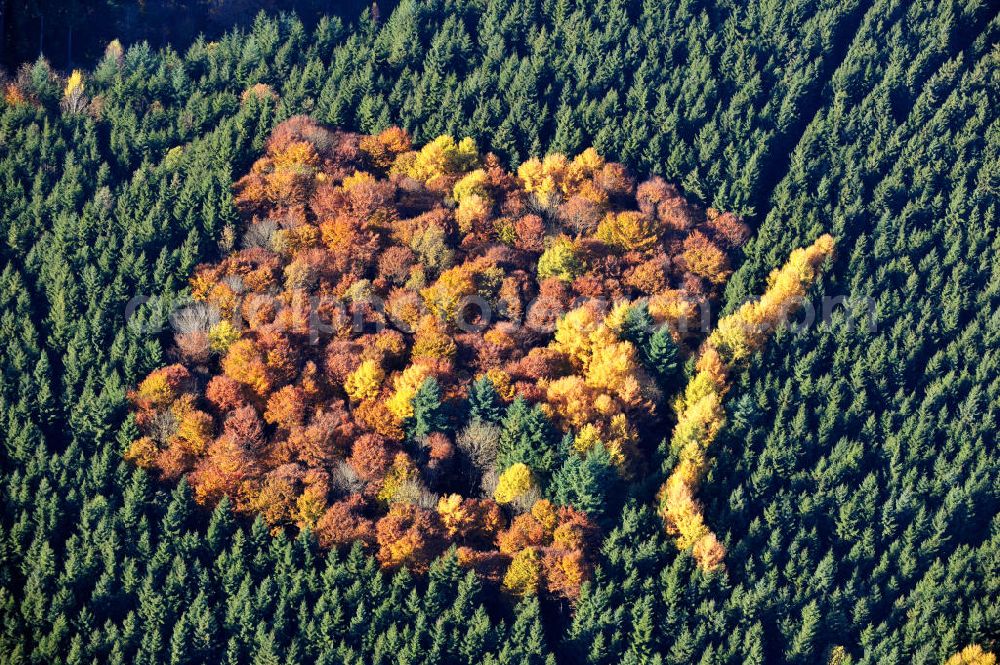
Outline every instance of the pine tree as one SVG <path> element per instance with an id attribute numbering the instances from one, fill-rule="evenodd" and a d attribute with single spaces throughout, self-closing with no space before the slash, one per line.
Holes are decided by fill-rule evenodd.
<path id="1" fill-rule="evenodd" d="M 632 607 L 631 614 L 632 633 L 629 640 L 629 652 L 636 655 L 636 662 L 645 662 L 650 657 L 653 647 L 653 641 L 656 629 L 653 610 L 654 606 L 654 600 L 652 594 L 644 594 L 639 602 Z"/>
<path id="2" fill-rule="evenodd" d="M 463 578 L 463 571 L 458 562 L 454 546 L 447 553 L 433 562 L 428 572 L 428 586 L 424 596 L 424 607 L 428 615 L 437 617 L 454 602 L 458 582 Z"/>
<path id="3" fill-rule="evenodd" d="M 281 665 L 282 659 L 279 655 L 279 649 L 276 638 L 273 632 L 267 630 L 263 623 L 257 629 L 254 638 L 253 665 Z"/>
<path id="4" fill-rule="evenodd" d="M 171 499 L 163 519 L 162 527 L 164 535 L 172 541 L 176 542 L 187 527 L 187 523 L 193 508 L 193 499 L 191 491 L 186 479 L 182 479 L 171 493 Z"/>
<path id="5" fill-rule="evenodd" d="M 652 374 L 663 391 L 668 394 L 676 391 L 680 364 L 680 353 L 667 327 L 663 326 L 657 328 L 646 303 L 643 302 L 628 308 L 622 324 L 621 337 L 626 340 L 632 342 L 639 351 L 644 364 Z"/>
<path id="6" fill-rule="evenodd" d="M 503 402 L 492 381 L 488 377 L 484 376 L 472 383 L 469 389 L 468 400 L 468 412 L 470 421 L 479 421 L 497 424 L 501 422 L 504 414 Z"/>
<path id="7" fill-rule="evenodd" d="M 415 439 L 420 439 L 434 432 L 442 432 L 446 430 L 448 424 L 441 404 L 440 387 L 435 378 L 429 377 L 421 384 L 413 398 L 413 409 L 412 424 L 409 429 L 411 436 Z"/>
<path id="8" fill-rule="evenodd" d="M 190 642 L 191 636 L 191 632 L 186 613 L 180 616 L 173 629 L 170 645 L 170 661 L 171 665 L 183 665 L 192 661 L 191 656 L 191 647 Z"/>
<path id="9" fill-rule="evenodd" d="M 235 529 L 235 522 L 231 510 L 231 503 L 228 496 L 224 496 L 213 510 L 206 534 L 206 542 L 211 552 L 218 555 L 228 544 L 229 539 Z"/>
<path id="10" fill-rule="evenodd" d="M 495 648 L 494 628 L 487 613 L 483 607 L 479 606 L 472 615 L 467 627 L 460 640 L 459 651 L 464 662 L 473 663 L 483 662 L 484 655 Z"/>
<path id="11" fill-rule="evenodd" d="M 658 329 L 650 335 L 647 342 L 642 348 L 644 362 L 654 375 L 659 385 L 666 395 L 677 391 L 681 377 L 681 368 L 679 351 L 668 330 L 664 327 Z"/>
<path id="12" fill-rule="evenodd" d="M 203 590 L 198 593 L 186 614 L 190 616 L 191 641 L 194 658 L 201 662 L 210 662 L 217 656 L 218 642 L 218 624 L 207 596 Z"/>
<path id="13" fill-rule="evenodd" d="M 529 596 L 520 601 L 515 609 L 515 616 L 509 639 L 504 644 L 498 660 L 503 664 L 511 664 L 542 665 L 546 662 L 547 652 L 547 647 L 541 620 L 539 599 L 535 596 Z"/>
<path id="14" fill-rule="evenodd" d="M 602 444 L 596 444 L 585 455 L 571 454 L 553 476 L 550 485 L 549 492 L 556 504 L 571 506 L 583 511 L 603 526 L 607 526 L 610 520 L 618 512 L 614 507 L 622 498 L 622 484 L 617 468 Z"/>
<path id="15" fill-rule="evenodd" d="M 786 657 L 793 662 L 810 662 L 821 636 L 822 615 L 816 600 L 807 604 L 801 611 L 801 621 L 798 631 L 794 634 L 789 648 L 786 653 Z"/>
<path id="16" fill-rule="evenodd" d="M 498 452 L 498 465 L 500 469 L 505 469 L 518 462 L 526 464 L 539 477 L 544 480 L 552 473 L 558 461 L 558 445 L 554 429 L 539 405 L 529 406 L 526 400 L 519 396 L 508 407 L 503 420 Z"/>
<path id="17" fill-rule="evenodd" d="M 625 340 L 632 342 L 641 351 L 646 348 L 654 327 L 654 322 L 649 312 L 648 303 L 642 302 L 628 308 L 622 324 L 621 337 Z"/>
<path id="18" fill-rule="evenodd" d="M 582 133 L 573 114 L 573 110 L 568 101 L 568 89 L 564 87 L 559 107 L 555 117 L 555 130 L 550 149 L 551 151 L 569 155 L 578 153 L 582 145 Z"/>

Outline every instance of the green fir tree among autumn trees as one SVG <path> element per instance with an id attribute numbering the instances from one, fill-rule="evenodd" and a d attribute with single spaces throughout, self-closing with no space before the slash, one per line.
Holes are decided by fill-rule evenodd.
<path id="1" fill-rule="evenodd" d="M 217 39 L 148 47 L 125 34 L 77 78 L 39 62 L 6 72 L 0 121 L 0 661 L 13 663 L 341 663 L 424 662 L 543 663 L 990 663 L 998 648 L 1000 465 L 996 458 L 997 351 L 997 15 L 991 3 L 870 0 L 815 2 L 458 2 L 431 0 L 351 21 L 321 20 L 308 28 L 293 17 L 266 17 Z M 186 300 L 194 271 L 244 249 L 234 185 L 259 159 L 275 126 L 302 113 L 327 126 L 372 136 L 399 125 L 419 148 L 441 136 L 470 137 L 511 175 L 532 156 L 581 154 L 587 146 L 635 174 L 663 176 L 692 204 L 738 213 L 753 230 L 719 289 L 723 317 L 765 291 L 768 274 L 827 232 L 836 238 L 836 253 L 807 294 L 818 322 L 799 331 L 782 327 L 728 376 L 724 419 L 696 495 L 705 522 L 726 549 L 724 569 L 705 571 L 665 533 L 654 496 L 680 460 L 663 431 L 650 433 L 647 472 L 629 480 L 604 446 L 566 456 L 545 485 L 553 511 L 570 504 L 601 528 L 589 575 L 571 609 L 542 587 L 546 544 L 521 556 L 511 580 L 526 598 L 498 594 L 447 550 L 421 573 L 381 567 L 377 533 L 358 520 L 358 546 L 324 549 L 313 532 L 281 531 L 221 498 L 213 509 L 198 504 L 192 482 L 162 480 L 122 458 L 140 432 L 127 395 L 155 370 L 175 364 L 170 334 L 157 335 L 176 302 Z M 512 394 L 469 375 L 464 399 L 438 384 L 447 429 L 466 486 L 454 495 L 478 497 Z M 424 546 L 421 513 L 399 510 L 382 534 L 411 533 L 410 544 Z M 541 263 L 558 280 L 582 276 L 564 242 Z M 649 373 L 655 386 L 687 384 L 695 367 L 682 357 L 666 378 Z M 371 393 L 379 369 L 372 362 L 349 384 L 359 397 Z M 517 514 L 527 534 L 550 518 L 542 510 Z M 464 215 L 480 211 L 478 185 L 469 181 Z M 432 447 L 416 444 L 411 457 L 428 469 Z M 505 485 L 516 488 L 531 476 L 518 467 Z M 220 328 L 208 343 L 227 344 L 236 332 Z M 631 338 L 644 364 L 654 346 Z M 427 378 L 413 372 L 405 385 L 419 392 Z M 820 295 L 840 297 L 824 319 Z M 606 229 L 610 243 L 630 239 Z M 573 450 L 557 435 L 556 451 Z"/>

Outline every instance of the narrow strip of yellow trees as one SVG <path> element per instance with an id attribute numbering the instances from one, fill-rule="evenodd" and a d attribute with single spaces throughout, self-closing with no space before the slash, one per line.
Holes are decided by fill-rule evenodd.
<path id="1" fill-rule="evenodd" d="M 660 512 L 668 532 L 675 536 L 679 549 L 690 549 L 702 570 L 711 570 L 721 566 L 725 555 L 725 548 L 705 523 L 702 507 L 694 496 L 710 464 L 706 454 L 726 421 L 722 400 L 729 388 L 728 377 L 729 371 L 763 345 L 768 337 L 792 310 L 799 306 L 824 261 L 833 252 L 834 240 L 831 235 L 823 235 L 810 246 L 793 251 L 785 265 L 770 275 L 765 293 L 758 301 L 745 304 L 732 314 L 722 319 L 703 345 L 696 366 L 696 372 L 675 404 L 678 419 L 671 441 L 672 449 L 678 453 L 679 461 L 660 491 Z"/>

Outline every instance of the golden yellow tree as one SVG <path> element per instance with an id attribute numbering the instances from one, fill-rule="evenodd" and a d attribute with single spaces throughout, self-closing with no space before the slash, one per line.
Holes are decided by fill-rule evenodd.
<path id="1" fill-rule="evenodd" d="M 519 462 L 512 465 L 501 474 L 493 497 L 499 504 L 506 504 L 514 501 L 529 492 L 535 485 L 533 476 L 529 467 Z"/>
<path id="2" fill-rule="evenodd" d="M 413 364 L 404 369 L 393 381 L 394 390 L 386 404 L 390 412 L 400 421 L 413 416 L 413 409 L 412 400 L 423 381 L 430 375 L 430 370 L 423 364 Z"/>
<path id="3" fill-rule="evenodd" d="M 660 241 L 661 226 L 656 219 L 637 211 L 624 211 L 615 213 L 608 213 L 601 222 L 596 232 L 596 238 L 608 245 L 624 251 L 642 251 L 651 249 L 657 245 Z"/>
<path id="4" fill-rule="evenodd" d="M 584 265 L 579 257 L 574 241 L 567 236 L 561 234 L 552 241 L 539 258 L 537 268 L 537 273 L 539 280 L 549 277 L 556 277 L 566 282 L 571 282 L 576 277 L 584 272 Z"/>
<path id="5" fill-rule="evenodd" d="M 442 135 L 433 140 L 416 153 L 403 153 L 397 159 L 393 167 L 394 171 L 403 172 L 411 177 L 425 182 L 442 175 L 459 175 L 475 169 L 479 162 L 479 155 L 475 141 L 471 138 L 467 137 L 458 142 L 450 135 Z"/>
<path id="6" fill-rule="evenodd" d="M 946 665 L 996 665 L 997 661 L 997 657 L 991 652 L 987 652 L 978 645 L 973 644 L 966 647 L 952 656 L 946 661 Z"/>
<path id="7" fill-rule="evenodd" d="M 373 359 L 365 359 L 357 369 L 348 376 L 344 383 L 344 388 L 351 400 L 358 402 L 373 398 L 378 395 L 383 381 L 385 377 L 385 373 L 381 366 Z"/>
<path id="8" fill-rule="evenodd" d="M 521 596 L 534 595 L 538 593 L 542 575 L 541 558 L 537 549 L 532 547 L 524 549 L 515 555 L 504 577 L 503 588 L 512 594 Z"/>
<path id="9" fill-rule="evenodd" d="M 555 379 L 545 379 L 540 382 L 545 391 L 545 410 L 562 429 L 577 431 L 577 449 L 584 451 L 601 441 L 614 461 L 628 475 L 637 455 L 638 434 L 628 420 L 638 414 L 651 417 L 662 396 L 643 366 L 637 349 L 632 343 L 619 338 L 620 318 L 627 307 L 617 307 L 605 318 L 594 307 L 582 306 L 567 313 L 557 324 L 554 340 L 549 347 L 563 354 L 575 372 Z"/>

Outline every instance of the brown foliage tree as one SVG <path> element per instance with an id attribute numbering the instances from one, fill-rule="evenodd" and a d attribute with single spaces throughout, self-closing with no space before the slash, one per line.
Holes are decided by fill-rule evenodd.
<path id="1" fill-rule="evenodd" d="M 442 552 L 446 544 L 444 528 L 437 513 L 406 503 L 394 503 L 387 514 L 376 523 L 376 536 L 378 544 L 377 556 L 383 567 L 394 568 L 404 565 L 418 573 L 425 572 L 433 559 Z"/>
<path id="2" fill-rule="evenodd" d="M 366 504 L 365 500 L 359 495 L 352 495 L 343 500 L 335 502 L 328 507 L 316 524 L 315 532 L 320 545 L 327 548 L 336 548 L 348 546 L 358 540 L 368 547 L 373 547 L 376 542 L 375 523 L 364 515 Z"/>

